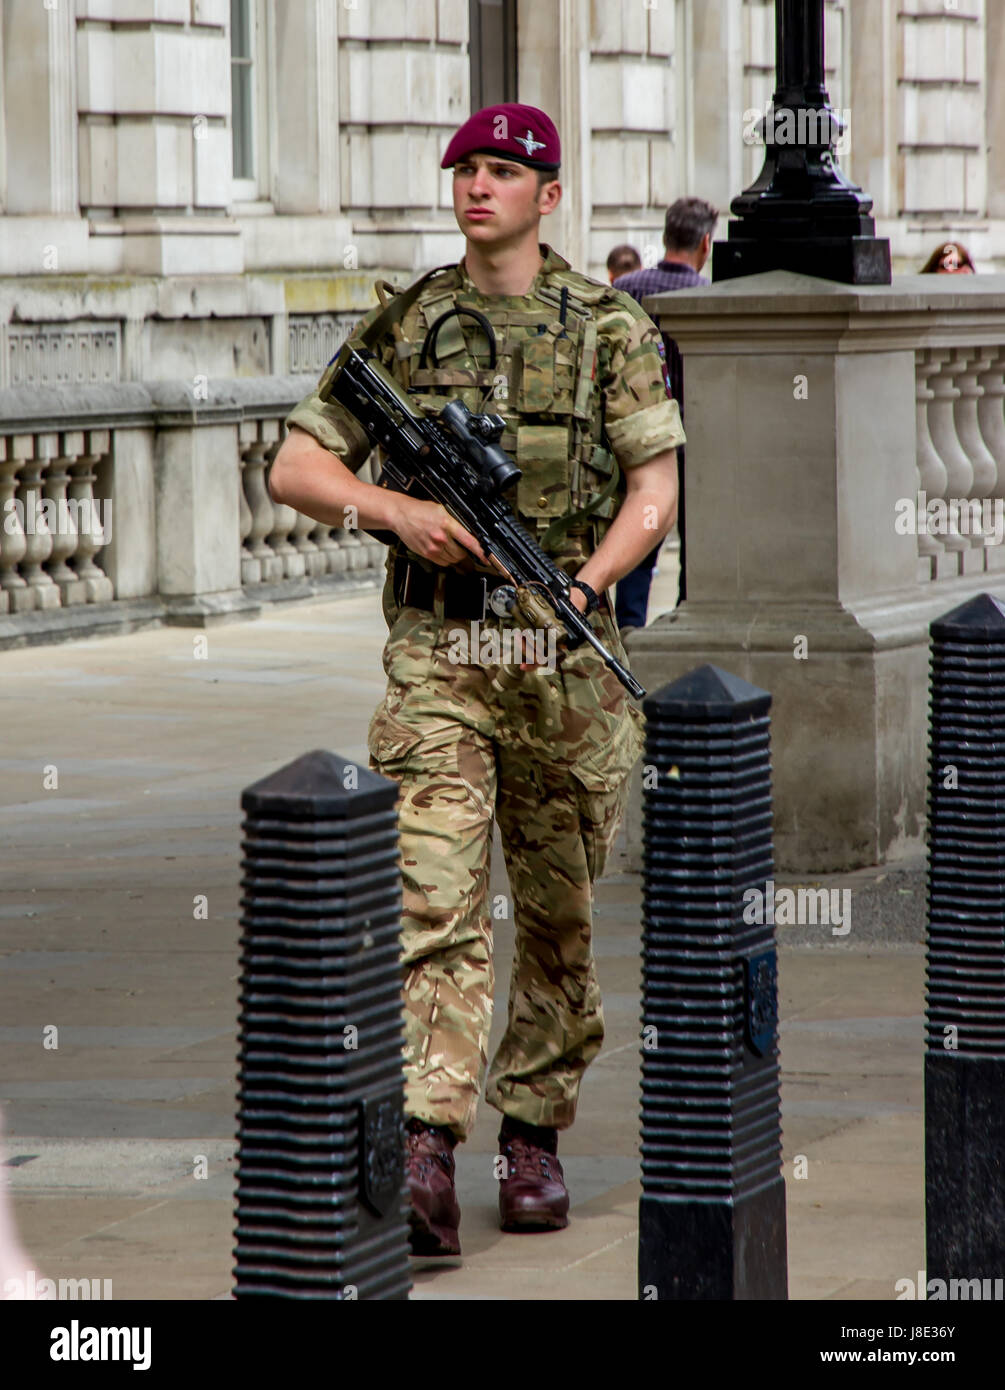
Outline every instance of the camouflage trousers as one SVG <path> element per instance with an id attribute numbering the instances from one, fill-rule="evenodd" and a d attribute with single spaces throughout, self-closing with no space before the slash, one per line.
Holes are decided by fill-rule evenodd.
<path id="1" fill-rule="evenodd" d="M 486 1072 L 494 983 L 489 875 L 494 820 L 498 822 L 511 891 L 515 942 L 506 1031 L 488 1070 L 486 1100 L 504 1114 L 531 1124 L 565 1128 L 574 1121 L 581 1077 L 603 1042 L 604 1024 L 591 943 L 593 883 L 603 871 L 625 809 L 630 772 L 641 750 L 644 719 L 592 648 L 559 652 L 551 667 L 521 672 L 506 649 L 491 651 L 491 630 L 500 638 L 508 624 L 492 617 L 475 626 L 407 606 L 387 613 L 391 627 L 383 658 L 389 688 L 367 732 L 371 767 L 399 783 L 398 812 L 403 889 L 402 962 L 404 966 L 406 1113 L 468 1137 Z M 627 660 L 611 618 L 600 612 L 590 619 L 600 637 L 622 661 Z"/>

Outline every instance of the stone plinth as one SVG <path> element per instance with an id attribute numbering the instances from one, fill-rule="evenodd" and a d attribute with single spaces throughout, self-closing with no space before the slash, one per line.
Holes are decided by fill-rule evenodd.
<path id="1" fill-rule="evenodd" d="M 684 351 L 687 434 L 687 602 L 629 640 L 633 671 L 652 690 L 707 660 L 771 692 L 774 712 L 775 845 L 780 869 L 827 871 L 885 862 L 916 852 L 924 838 L 928 623 L 980 590 L 1003 593 L 1005 575 L 986 572 L 994 558 L 950 538 L 933 562 L 919 555 L 919 537 L 896 530 L 900 499 L 953 494 L 928 429 L 932 426 L 963 498 L 980 494 L 965 466 L 967 434 L 955 376 L 940 391 L 954 393 L 947 415 L 927 410 L 916 360 L 936 348 L 997 348 L 1005 339 L 1005 277 L 932 276 L 897 279 L 892 286 L 848 287 L 784 271 L 652 298 L 646 307 Z M 628 814 L 632 855 L 641 857 L 640 794 Z M 992 504 L 1005 491 L 1005 460 L 999 460 L 998 477 L 983 495 Z"/>

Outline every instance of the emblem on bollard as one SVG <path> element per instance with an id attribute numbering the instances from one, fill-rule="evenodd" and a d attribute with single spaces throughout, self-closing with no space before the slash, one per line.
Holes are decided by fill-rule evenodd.
<path id="1" fill-rule="evenodd" d="M 360 1186 L 362 1201 L 375 1216 L 384 1217 L 392 1210 L 398 1198 L 404 1171 L 404 1135 L 401 1092 L 399 1088 L 392 1093 L 368 1098 L 360 1102 L 361 1112 L 360 1134 L 362 1150 L 360 1160 Z"/>
<path id="2" fill-rule="evenodd" d="M 746 997 L 745 1022 L 747 1041 L 755 1054 L 760 1057 L 770 1050 L 777 1026 L 778 1015 L 777 992 L 777 951 L 773 948 L 745 959 L 745 993 Z"/>

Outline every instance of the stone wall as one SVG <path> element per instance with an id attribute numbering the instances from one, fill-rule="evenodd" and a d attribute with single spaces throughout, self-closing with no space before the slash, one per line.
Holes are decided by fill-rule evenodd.
<path id="1" fill-rule="evenodd" d="M 210 380 L 305 372 L 320 374 L 372 298 L 375 273 L 361 271 L 334 276 L 245 274 L 241 276 L 12 277 L 0 280 L 0 388 L 184 378 L 195 388 Z"/>
<path id="2" fill-rule="evenodd" d="M 912 0 L 897 5 L 888 0 L 853 0 L 849 7 L 850 105 L 853 115 L 851 173 L 873 195 L 878 231 L 891 238 L 896 271 L 917 270 L 940 241 L 957 238 L 966 244 L 981 270 L 1005 269 L 1001 150 L 1005 137 L 1005 106 L 1001 98 L 1000 60 L 1005 54 L 1005 8 L 995 0 Z"/>
<path id="3" fill-rule="evenodd" d="M 279 6 L 248 0 L 256 22 L 253 180 L 232 181 L 229 2 L 222 0 L 7 0 L 0 37 L 0 275 L 211 276 L 256 271 L 339 275 L 366 267 L 410 273 L 456 257 L 463 246 L 451 213 L 449 175 L 438 167 L 443 145 L 469 107 L 468 5 L 465 0 L 305 0 Z M 774 84 L 772 0 L 520 0 L 518 11 L 519 96 L 554 113 L 564 137 L 566 200 L 549 233 L 574 261 L 599 274 L 610 245 L 625 238 L 658 255 L 662 210 L 680 193 L 697 192 L 723 207 L 756 175 L 762 153 L 751 138 L 751 112 L 764 112 Z M 1005 182 L 1001 171 L 1005 106 L 994 64 L 1005 52 L 1005 7 L 975 0 L 827 0 L 828 81 L 833 104 L 851 116 L 846 166 L 874 197 L 881 233 L 891 236 L 897 269 L 912 270 L 937 241 L 955 233 L 970 243 L 984 269 L 1005 262 Z"/>
<path id="4" fill-rule="evenodd" d="M 671 3 L 649 9 L 642 6 L 620 7 L 593 0 L 586 109 L 589 129 L 593 218 L 590 260 L 600 269 L 612 244 L 625 240 L 659 255 L 658 212 L 676 197 L 685 181 L 680 164 L 681 153 L 679 104 L 681 54 L 677 51 L 677 7 Z"/>
<path id="5" fill-rule="evenodd" d="M 341 205 L 352 218 L 354 237 L 364 264 L 379 262 L 407 269 L 457 258 L 460 240 L 453 218 L 449 173 L 438 166 L 451 133 L 468 114 L 468 17 L 466 0 L 384 0 L 379 4 L 360 4 L 339 14 L 339 132 L 341 163 Z"/>

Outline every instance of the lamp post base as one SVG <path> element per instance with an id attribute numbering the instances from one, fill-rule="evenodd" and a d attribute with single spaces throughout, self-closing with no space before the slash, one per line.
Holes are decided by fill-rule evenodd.
<path id="1" fill-rule="evenodd" d="M 888 239 L 869 236 L 819 236 L 798 240 L 789 238 L 739 237 L 713 243 L 712 277 L 715 282 L 781 269 L 850 284 L 889 284 L 891 280 L 890 246 Z"/>

